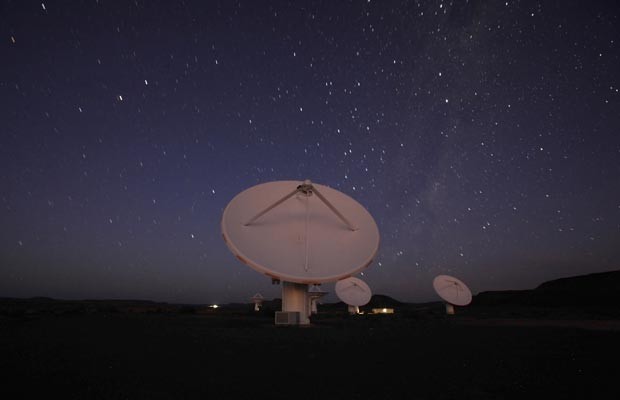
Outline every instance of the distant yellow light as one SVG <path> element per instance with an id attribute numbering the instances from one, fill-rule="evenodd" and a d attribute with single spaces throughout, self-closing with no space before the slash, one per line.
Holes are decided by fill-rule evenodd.
<path id="1" fill-rule="evenodd" d="M 213 304 L 213 305 L 208 306 L 211 308 L 217 309 L 219 306 L 217 304 Z"/>
<path id="2" fill-rule="evenodd" d="M 373 314 L 392 314 L 394 313 L 394 309 L 392 308 L 373 308 L 372 311 Z"/>

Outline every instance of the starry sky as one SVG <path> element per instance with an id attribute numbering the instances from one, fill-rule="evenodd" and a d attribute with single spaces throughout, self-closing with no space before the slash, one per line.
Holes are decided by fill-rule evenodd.
<path id="1" fill-rule="evenodd" d="M 378 255 L 361 277 L 374 292 L 409 302 L 438 301 L 431 282 L 437 274 L 451 274 L 467 283 L 473 294 L 488 290 L 528 289 L 550 279 L 620 268 L 620 6 L 614 1 L 370 1 L 110 1 L 1 1 L 0 15 L 0 297 L 44 296 L 67 299 L 141 299 L 179 303 L 247 302 L 257 291 L 267 298 L 281 297 L 281 286 L 236 260 L 222 239 L 220 224 L 223 210 L 236 193 L 267 181 L 309 179 L 352 196 L 374 216 L 381 236 Z M 332 283 L 325 283 L 326 301 L 337 301 Z"/>

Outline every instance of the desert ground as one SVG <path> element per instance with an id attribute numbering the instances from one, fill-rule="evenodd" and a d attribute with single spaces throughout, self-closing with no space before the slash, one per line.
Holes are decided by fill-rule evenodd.
<path id="1" fill-rule="evenodd" d="M 494 307 L 459 307 L 454 315 L 447 315 L 442 303 L 398 306 L 392 315 L 349 315 L 341 304 L 319 306 L 319 311 L 306 326 L 275 325 L 273 311 L 267 308 L 257 313 L 248 305 L 216 310 L 191 306 L 177 307 L 156 304 L 52 302 L 27 303 L 4 299 L 0 323 L 0 363 L 5 399 L 29 399 L 56 396 L 65 399 L 337 399 L 513 399 L 534 398 L 575 399 L 603 397 L 617 392 L 620 320 L 614 313 L 598 313 L 588 310 Z"/>

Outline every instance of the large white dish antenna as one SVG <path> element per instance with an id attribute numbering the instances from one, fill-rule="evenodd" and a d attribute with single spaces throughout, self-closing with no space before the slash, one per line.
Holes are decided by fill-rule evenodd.
<path id="1" fill-rule="evenodd" d="M 238 259 L 252 268 L 277 280 L 305 284 L 315 284 L 335 281 L 354 274 L 367 267 L 376 255 L 379 244 L 379 232 L 374 219 L 362 205 L 347 195 L 329 187 L 307 181 L 273 181 L 248 188 L 234 197 L 224 210 L 221 225 L 222 233 L 227 246 Z"/>
<path id="2" fill-rule="evenodd" d="M 359 278 L 353 277 L 349 277 L 344 279 L 337 281 L 335 285 L 335 290 L 339 299 L 350 306 L 362 306 L 368 303 L 372 296 L 371 290 L 367 284 Z"/>
<path id="3" fill-rule="evenodd" d="M 460 306 L 468 305 L 472 299 L 472 295 L 470 290 L 460 279 L 447 275 L 437 275 L 433 281 L 433 286 L 438 295 L 449 304 Z"/>

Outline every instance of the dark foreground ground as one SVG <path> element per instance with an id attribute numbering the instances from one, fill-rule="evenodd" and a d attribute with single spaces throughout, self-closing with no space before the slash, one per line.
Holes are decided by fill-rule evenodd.
<path id="1" fill-rule="evenodd" d="M 3 399 L 33 398 L 92 399 L 375 399 L 516 399 L 533 398 L 566 399 L 600 398 L 618 394 L 620 320 L 598 317 L 594 320 L 565 318 L 558 319 L 502 316 L 494 319 L 489 313 L 465 313 L 449 316 L 433 308 L 433 312 L 410 312 L 406 315 L 317 315 L 310 326 L 276 326 L 271 315 L 253 313 L 115 312 L 21 314 L 0 316 L 0 363 Z"/>

